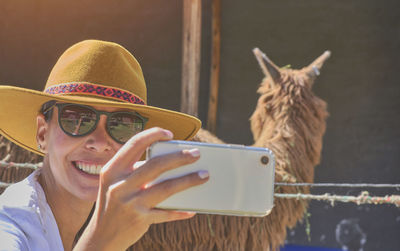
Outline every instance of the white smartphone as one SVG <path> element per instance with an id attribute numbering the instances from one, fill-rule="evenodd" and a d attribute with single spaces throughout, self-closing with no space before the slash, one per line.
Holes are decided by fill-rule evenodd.
<path id="1" fill-rule="evenodd" d="M 256 216 L 261 217 L 269 214 L 273 207 L 274 185 L 274 175 L 275 161 L 273 153 L 268 148 L 260 148 L 237 145 L 213 144 L 188 141 L 161 141 L 153 144 L 147 150 L 147 159 L 166 154 L 188 149 L 196 148 L 200 150 L 200 159 L 194 163 L 174 169 L 165 173 L 149 185 L 158 183 L 164 180 L 184 175 L 193 172 L 203 170 L 207 170 L 210 176 L 208 181 L 201 185 L 193 187 L 173 195 L 157 205 L 158 208 L 201 213 L 243 216 Z"/>

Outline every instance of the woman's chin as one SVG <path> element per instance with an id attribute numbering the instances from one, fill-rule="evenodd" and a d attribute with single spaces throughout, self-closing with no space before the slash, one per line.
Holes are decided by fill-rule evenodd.
<path id="1" fill-rule="evenodd" d="M 83 202 L 93 203 L 96 201 L 98 192 L 98 188 L 88 188 L 84 190 L 86 191 L 75 191 L 75 197 L 76 197 L 80 200 L 85 201 Z"/>

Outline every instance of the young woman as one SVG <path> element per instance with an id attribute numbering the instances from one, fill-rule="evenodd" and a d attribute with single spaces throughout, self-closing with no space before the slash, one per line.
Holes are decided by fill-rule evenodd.
<path id="1" fill-rule="evenodd" d="M 65 51 L 61 56 L 51 72 L 43 92 L 8 86 L 0 86 L 0 132 L 13 142 L 28 150 L 44 156 L 43 166 L 21 182 L 11 186 L 0 196 L 0 250 L 124 250 L 137 241 L 147 230 L 151 224 L 190 218 L 195 214 L 156 209 L 156 205 L 175 193 L 208 181 L 208 172 L 202 171 L 163 182 L 150 187 L 146 185 L 164 172 L 196 161 L 199 157 L 199 151 L 195 149 L 158 157 L 145 162 L 141 160 L 147 147 L 158 140 L 189 139 L 194 136 L 200 127 L 200 121 L 192 116 L 147 105 L 145 83 L 139 63 L 126 49 L 115 43 L 93 40 L 87 40 L 74 45 Z M 76 241 L 78 230 L 83 230 L 81 237 Z M 91 217 L 87 226 L 83 226 L 90 213 Z"/>

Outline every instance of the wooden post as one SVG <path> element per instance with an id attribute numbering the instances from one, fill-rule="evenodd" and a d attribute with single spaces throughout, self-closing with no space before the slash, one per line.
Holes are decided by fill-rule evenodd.
<path id="1" fill-rule="evenodd" d="M 211 56 L 212 60 L 211 64 L 210 83 L 210 92 L 208 110 L 207 129 L 216 135 L 216 121 L 218 102 L 219 77 L 220 69 L 220 33 L 221 21 L 220 0 L 213 0 L 212 3 L 212 54 Z"/>
<path id="2" fill-rule="evenodd" d="M 181 104 L 181 111 L 194 116 L 198 116 L 198 101 L 200 69 L 201 35 L 201 8 L 202 0 L 183 0 L 183 48 L 182 71 L 182 81 Z"/>

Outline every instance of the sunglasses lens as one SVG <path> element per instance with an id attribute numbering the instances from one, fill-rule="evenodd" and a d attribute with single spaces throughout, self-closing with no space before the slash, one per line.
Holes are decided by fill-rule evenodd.
<path id="1" fill-rule="evenodd" d="M 138 133 L 142 131 L 144 127 L 144 123 L 143 119 L 134 114 L 121 112 L 122 113 L 116 113 L 111 116 L 108 121 L 108 129 L 110 134 L 117 142 L 124 143 L 128 141 L 131 137 Z"/>
<path id="2" fill-rule="evenodd" d="M 60 117 L 60 124 L 63 130 L 67 133 L 73 136 L 81 136 L 86 134 L 92 130 L 96 124 L 96 113 L 86 107 L 74 105 L 67 105 L 61 110 Z"/>

